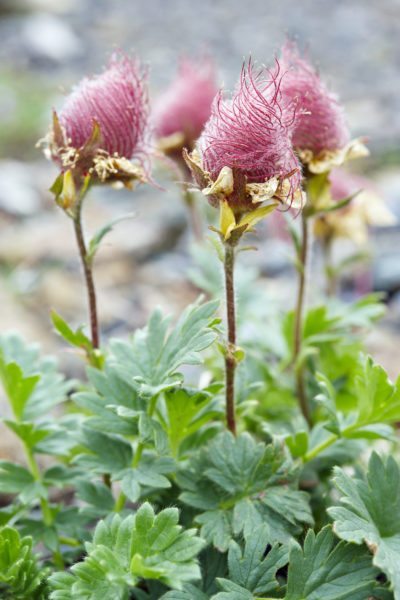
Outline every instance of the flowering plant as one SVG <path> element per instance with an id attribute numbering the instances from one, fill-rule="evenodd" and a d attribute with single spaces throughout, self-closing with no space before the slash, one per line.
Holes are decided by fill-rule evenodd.
<path id="1" fill-rule="evenodd" d="M 0 597 L 16 600 L 300 600 L 400 600 L 400 466 L 398 460 L 398 424 L 400 420 L 400 379 L 394 381 L 366 352 L 363 336 L 385 310 L 378 294 L 344 304 L 339 297 L 307 307 L 305 293 L 310 219 L 337 208 L 336 217 L 345 206 L 333 196 L 336 172 L 332 172 L 332 196 L 326 199 L 328 173 L 310 175 L 310 162 L 301 165 L 292 141 L 307 122 L 297 97 L 284 93 L 286 72 L 278 61 L 273 71 L 245 65 L 233 96 L 216 95 L 209 120 L 195 148 L 183 153 L 202 195 L 221 212 L 214 245 L 224 271 L 204 246 L 197 250 L 197 267 L 191 277 L 209 298 L 192 303 L 174 323 L 157 309 L 143 328 L 122 339 L 101 340 L 92 272 L 94 254 L 111 225 L 101 229 L 87 245 L 82 231 L 81 208 L 90 184 L 147 179 L 147 87 L 136 62 L 118 56 L 102 75 L 79 86 L 54 121 L 48 150 L 62 171 L 53 189 L 57 201 L 73 221 L 88 292 L 91 339 L 80 326 L 76 331 L 54 311 L 53 326 L 64 342 L 85 356 L 86 370 L 81 382 L 64 377 L 55 360 L 42 357 L 37 347 L 12 334 L 0 334 L 0 381 L 11 411 L 3 423 L 19 440 L 26 459 L 22 463 L 0 459 Z M 235 261 L 244 238 L 271 211 L 292 206 L 302 211 L 302 237 L 292 230 L 299 275 L 299 291 L 294 311 L 282 297 L 277 308 L 257 273 Z M 224 282 L 226 318 L 221 318 L 219 295 Z M 304 206 L 303 184 L 313 200 Z M 328 97 L 332 116 L 341 114 Z M 313 96 L 312 107 L 324 101 Z"/>

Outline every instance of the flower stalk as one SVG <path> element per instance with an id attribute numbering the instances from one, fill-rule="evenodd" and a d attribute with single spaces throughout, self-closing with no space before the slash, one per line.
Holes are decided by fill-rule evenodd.
<path id="1" fill-rule="evenodd" d="M 296 378 L 296 387 L 300 408 L 304 417 L 309 425 L 311 424 L 311 416 L 306 393 L 304 377 L 304 357 L 301 357 L 302 347 L 304 312 L 306 298 L 310 252 L 310 218 L 304 210 L 302 213 L 302 233 L 301 244 L 298 259 L 298 270 L 299 274 L 297 299 L 295 310 L 294 335 L 294 355 Z"/>
<path id="2" fill-rule="evenodd" d="M 226 422 L 229 430 L 236 436 L 235 398 L 235 373 L 237 361 L 235 356 L 236 348 L 236 325 L 235 302 L 234 279 L 235 247 L 228 239 L 224 245 L 225 250 L 224 263 L 225 288 L 226 298 L 227 341 L 225 360 L 225 386 L 226 408 Z"/>
<path id="3" fill-rule="evenodd" d="M 84 278 L 87 291 L 88 307 L 92 345 L 94 349 L 99 349 L 100 337 L 98 321 L 97 304 L 96 292 L 95 288 L 91 261 L 88 256 L 83 230 L 82 221 L 82 201 L 80 200 L 76 205 L 73 218 L 74 229 L 83 270 Z"/>

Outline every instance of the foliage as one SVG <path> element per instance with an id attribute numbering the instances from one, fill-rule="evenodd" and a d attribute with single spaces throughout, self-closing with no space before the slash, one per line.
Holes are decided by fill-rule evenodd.
<path id="1" fill-rule="evenodd" d="M 341 506 L 331 508 L 329 512 L 334 521 L 335 531 L 340 538 L 358 544 L 365 543 L 373 554 L 373 563 L 386 574 L 391 584 L 396 600 L 400 597 L 400 467 L 390 455 L 385 461 L 377 453 L 373 453 L 370 459 L 366 479 L 353 479 L 339 468 L 335 469 L 335 478 L 334 483 L 341 493 Z"/>
<path id="2" fill-rule="evenodd" d="M 302 524 L 312 524 L 312 519 L 306 493 L 297 490 L 296 472 L 282 447 L 257 443 L 245 432 L 235 439 L 230 433 L 226 432 L 218 435 L 207 447 L 194 456 L 182 473 L 178 473 L 178 483 L 184 490 L 180 497 L 182 501 L 200 511 L 195 520 L 201 525 L 201 533 L 205 539 L 222 551 L 226 550 L 232 538 L 241 534 L 248 535 L 264 522 L 269 526 L 269 540 L 286 542 L 294 535 L 300 533 Z"/>
<path id="3" fill-rule="evenodd" d="M 43 600 L 48 597 L 46 592 L 47 588 L 46 582 L 47 570 L 39 568 L 37 559 L 32 552 L 32 538 L 28 537 L 21 538 L 17 530 L 11 527 L 4 527 L 0 529 L 0 590 L 1 598 L 12 600 Z"/>
<path id="4" fill-rule="evenodd" d="M 199 301 L 188 307 L 175 322 L 156 309 L 146 326 L 124 339 L 113 339 L 98 349 L 81 327 L 73 328 L 54 311 L 51 318 L 56 331 L 86 362 L 86 372 L 80 381 L 66 380 L 52 358 L 41 358 L 38 349 L 14 334 L 0 335 L 0 379 L 9 407 L 2 421 L 22 446 L 19 461 L 0 460 L 0 597 L 12 600 L 272 600 L 346 600 L 400 600 L 400 470 L 397 460 L 398 423 L 400 419 L 400 379 L 392 383 L 385 370 L 367 355 L 362 336 L 384 312 L 380 296 L 374 294 L 345 305 L 337 299 L 308 307 L 300 332 L 301 350 L 295 357 L 293 339 L 294 313 L 266 291 L 256 269 L 245 266 L 236 271 L 240 349 L 227 343 L 217 300 Z M 203 248 L 196 251 L 197 268 L 191 278 L 211 298 L 220 296 L 222 273 L 218 260 Z M 237 436 L 225 430 L 223 363 L 228 357 L 236 361 Z M 91 269 L 100 244 L 114 222 L 100 229 L 88 246 L 87 265 Z M 312 416 L 307 422 L 299 409 L 297 384 L 298 372 L 304 373 L 304 391 Z M 373 453 L 365 476 L 364 456 L 374 448 L 377 440 L 394 455 L 384 459 Z M 302 240 L 293 232 L 297 255 Z"/>
<path id="5" fill-rule="evenodd" d="M 158 580 L 173 588 L 181 589 L 183 582 L 198 579 L 201 575 L 195 558 L 204 542 L 195 535 L 195 529 L 182 530 L 178 523 L 179 514 L 176 508 L 165 509 L 156 515 L 150 504 L 144 503 L 134 516 L 129 516 L 122 520 L 117 514 L 108 522 L 100 521 L 95 530 L 92 542 L 85 545 L 87 554 L 84 561 L 73 566 L 70 574 L 60 573 L 53 575 L 50 579 L 50 584 L 54 589 L 50 597 L 55 600 L 68 597 L 82 600 L 99 597 L 109 600 L 116 598 L 128 598 L 131 590 L 142 579 Z"/>

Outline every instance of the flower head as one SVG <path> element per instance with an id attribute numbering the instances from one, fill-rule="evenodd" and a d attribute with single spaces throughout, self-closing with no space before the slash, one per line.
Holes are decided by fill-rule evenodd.
<path id="1" fill-rule="evenodd" d="M 310 63 L 300 56 L 297 46 L 292 42 L 288 41 L 282 49 L 282 68 L 287 72 L 282 82 L 282 93 L 284 97 L 298 103 L 299 109 L 293 133 L 293 145 L 299 150 L 309 150 L 316 154 L 325 151 L 334 151 L 342 148 L 346 145 L 350 138 L 343 108 L 334 94 L 330 92 Z"/>
<path id="2" fill-rule="evenodd" d="M 304 163 L 309 165 L 311 172 L 321 172 L 329 170 L 332 166 L 339 165 L 345 160 L 367 154 L 366 149 L 359 140 L 350 141 L 350 135 L 343 107 L 339 102 L 337 96 L 330 91 L 311 64 L 306 59 L 301 57 L 297 47 L 293 42 L 287 41 L 282 50 L 282 68 L 286 73 L 282 80 L 281 90 L 284 98 L 297 104 L 297 116 L 295 126 L 293 130 L 293 144 Z"/>
<path id="3" fill-rule="evenodd" d="M 215 71 L 213 63 L 205 59 L 195 62 L 185 58 L 181 61 L 178 74 L 167 89 L 159 98 L 154 108 L 153 115 L 155 132 L 160 141 L 161 146 L 167 151 L 184 148 L 193 149 L 195 142 L 200 135 L 206 122 L 210 116 L 212 101 L 217 92 L 215 80 Z"/>
<path id="4" fill-rule="evenodd" d="M 49 154 L 63 169 L 72 169 L 75 181 L 79 183 L 79 179 L 88 174 L 93 178 L 102 181 L 120 179 L 127 182 L 135 178 L 145 178 L 141 168 L 148 157 L 148 106 L 146 74 L 141 68 L 138 62 L 121 53 L 112 56 L 108 66 L 101 75 L 83 79 L 67 98 L 59 114 L 54 113 L 53 126 L 48 138 Z M 141 167 L 133 165 L 129 160 L 135 158 Z"/>
<path id="5" fill-rule="evenodd" d="M 214 180 L 225 165 L 239 171 L 246 176 L 248 183 L 262 183 L 273 177 L 285 177 L 295 170 L 294 181 L 300 183 L 300 167 L 292 148 L 290 135 L 294 120 L 294 111 L 290 112 L 290 106 L 284 104 L 280 92 L 281 79 L 279 64 L 274 72 L 263 69 L 256 74 L 250 61 L 242 70 L 238 86 L 231 99 L 225 99 L 220 92 L 214 101 L 211 116 L 199 141 L 199 146 L 204 166 Z"/>
<path id="6" fill-rule="evenodd" d="M 368 237 L 368 227 L 373 226 L 390 226 L 396 222 L 395 215 L 387 208 L 383 199 L 370 180 L 360 176 L 353 175 L 340 168 L 334 168 L 329 176 L 331 202 L 340 203 L 347 199 L 353 198 L 350 202 L 335 210 L 319 214 L 314 221 L 314 227 L 315 235 L 323 241 L 332 240 L 338 238 L 347 238 L 360 245 L 366 244 Z"/>
<path id="7" fill-rule="evenodd" d="M 238 85 L 231 98 L 225 98 L 221 91 L 214 100 L 210 118 L 206 125 L 195 150 L 187 159 L 195 179 L 214 207 L 222 201 L 228 204 L 238 223 L 244 215 L 252 213 L 256 210 L 262 212 L 283 202 L 291 204 L 294 198 L 301 197 L 301 166 L 292 148 L 291 139 L 292 128 L 295 121 L 295 111 L 293 103 L 287 103 L 282 99 L 280 91 L 281 78 L 278 62 L 275 71 L 261 69 L 256 73 L 250 60 L 242 69 Z M 266 201 L 269 202 L 269 207 L 255 207 Z M 227 210 L 223 220 L 228 223 Z"/>

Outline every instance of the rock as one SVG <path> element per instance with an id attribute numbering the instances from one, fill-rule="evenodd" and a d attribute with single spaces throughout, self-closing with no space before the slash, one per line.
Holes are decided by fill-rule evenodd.
<path id="1" fill-rule="evenodd" d="M 83 45 L 81 40 L 70 26 L 63 20 L 56 16 L 44 12 L 31 15 L 25 19 L 20 33 L 22 42 L 25 46 L 29 54 L 34 58 L 45 59 L 58 63 L 65 62 L 76 58 L 82 55 L 83 51 Z"/>
<path id="2" fill-rule="evenodd" d="M 19 161 L 7 160 L 0 161 L 0 210 L 15 216 L 25 216 L 37 213 L 41 206 L 41 196 L 39 191 L 35 185 L 29 166 Z"/>

